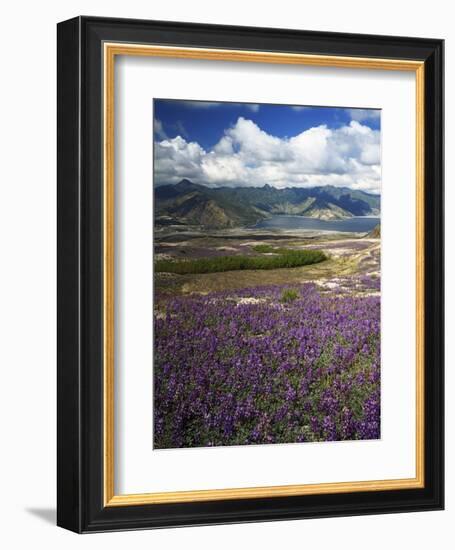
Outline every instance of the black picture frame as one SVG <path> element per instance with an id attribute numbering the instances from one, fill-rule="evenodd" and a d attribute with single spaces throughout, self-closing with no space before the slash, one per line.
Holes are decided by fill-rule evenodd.
<path id="1" fill-rule="evenodd" d="M 443 81 L 444 45 L 442 40 L 211 25 L 89 17 L 78 17 L 58 24 L 58 243 L 58 475 L 58 500 L 57 525 L 79 533 L 149 528 L 405 512 L 444 509 L 444 432 L 443 361 L 444 345 L 443 126 Z M 102 46 L 103 42 L 150 43 L 167 45 L 374 58 L 423 61 L 425 70 L 425 139 L 424 206 L 425 225 L 424 310 L 424 383 L 425 483 L 424 488 L 330 494 L 106 507 L 104 503 L 103 422 L 103 224 L 103 171 Z"/>

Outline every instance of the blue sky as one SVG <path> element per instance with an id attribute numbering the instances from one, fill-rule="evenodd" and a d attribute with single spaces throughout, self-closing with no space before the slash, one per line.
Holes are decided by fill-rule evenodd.
<path id="1" fill-rule="evenodd" d="M 331 128 L 338 128 L 347 124 L 352 120 L 354 114 L 358 113 L 357 118 L 374 130 L 380 129 L 380 119 L 378 110 L 354 109 L 327 107 L 313 107 L 261 104 L 218 102 L 192 101 L 157 99 L 154 103 L 155 118 L 161 121 L 165 134 L 171 138 L 180 135 L 189 141 L 194 141 L 200 144 L 206 150 L 214 146 L 219 140 L 225 129 L 234 125 L 240 116 L 253 121 L 263 130 L 269 134 L 282 138 L 292 137 L 312 127 L 326 125 Z"/>
<path id="2" fill-rule="evenodd" d="M 327 184 L 345 186 L 378 192 L 380 184 L 380 111 L 371 109 L 300 106 L 154 99 L 155 185 L 178 183 L 183 177 L 208 186 L 258 186 L 268 184 L 277 187 L 323 185 Z"/>

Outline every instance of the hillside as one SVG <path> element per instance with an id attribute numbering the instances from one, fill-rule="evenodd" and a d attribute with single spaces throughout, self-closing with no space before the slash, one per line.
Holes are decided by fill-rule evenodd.
<path id="1" fill-rule="evenodd" d="M 380 238 L 381 234 L 380 228 L 380 224 L 379 224 L 375 226 L 373 230 L 366 235 L 367 238 Z"/>
<path id="2" fill-rule="evenodd" d="M 199 225 L 214 228 L 224 228 L 253 225 L 260 220 L 279 214 L 299 215 L 326 220 L 344 219 L 355 216 L 378 215 L 380 210 L 380 196 L 361 191 L 329 186 L 306 188 L 290 188 L 278 189 L 266 184 L 262 187 L 211 188 L 183 179 L 180 183 L 173 185 L 166 185 L 155 188 L 155 215 L 158 224 L 176 223 L 180 224 Z"/>

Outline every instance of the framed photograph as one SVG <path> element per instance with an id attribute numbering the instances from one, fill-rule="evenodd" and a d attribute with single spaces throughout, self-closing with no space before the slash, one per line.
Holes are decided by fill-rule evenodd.
<path id="1" fill-rule="evenodd" d="M 443 40 L 80 17 L 58 24 L 58 525 L 76 532 L 87 532 L 443 509 Z"/>

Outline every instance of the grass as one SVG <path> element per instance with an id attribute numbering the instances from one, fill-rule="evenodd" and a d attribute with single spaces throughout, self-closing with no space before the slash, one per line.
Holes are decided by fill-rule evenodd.
<path id="1" fill-rule="evenodd" d="M 185 260 L 159 260 L 155 262 L 155 271 L 182 274 L 199 274 L 243 270 L 265 270 L 297 267 L 319 263 L 327 259 L 327 256 L 320 250 L 286 250 L 274 256 L 261 257 L 251 256 L 227 256 L 208 258 L 204 258 Z"/>
<path id="2" fill-rule="evenodd" d="M 297 290 L 293 289 L 284 289 L 282 292 L 280 299 L 281 303 L 288 303 L 292 302 L 298 298 L 299 294 Z"/>
<path id="3" fill-rule="evenodd" d="M 275 252 L 275 248 L 268 244 L 260 244 L 252 247 L 253 250 L 260 253 L 268 253 Z"/>
<path id="4" fill-rule="evenodd" d="M 265 244 L 260 244 L 252 247 L 253 250 L 260 253 L 267 253 L 284 254 L 296 252 L 295 250 L 291 249 L 276 247 L 271 246 L 273 245 Z"/>

